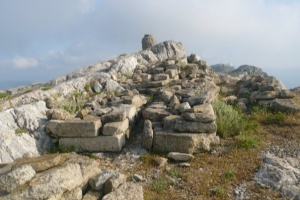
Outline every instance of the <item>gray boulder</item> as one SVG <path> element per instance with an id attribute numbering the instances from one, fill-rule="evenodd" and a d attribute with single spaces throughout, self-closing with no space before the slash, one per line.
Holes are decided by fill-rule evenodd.
<path id="1" fill-rule="evenodd" d="M 156 44 L 156 40 L 153 35 L 149 34 L 145 34 L 142 40 L 142 49 L 145 50 L 150 48 Z"/>
<path id="2" fill-rule="evenodd" d="M 123 184 L 118 188 L 114 191 L 104 196 L 102 200 L 139 200 L 143 200 L 143 189 L 141 185 L 134 183 L 128 182 L 130 183 L 125 183 Z"/>
<path id="3" fill-rule="evenodd" d="M 168 59 L 181 59 L 186 57 L 186 53 L 182 44 L 179 41 L 178 43 L 174 41 L 165 41 L 165 42 L 157 44 L 157 45 L 151 47 L 151 51 L 155 54 L 159 61 L 162 61 Z"/>

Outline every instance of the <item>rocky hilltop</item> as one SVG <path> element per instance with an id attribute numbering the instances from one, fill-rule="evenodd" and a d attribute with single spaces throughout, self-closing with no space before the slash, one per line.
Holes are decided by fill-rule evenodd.
<path id="1" fill-rule="evenodd" d="M 0 111 L 0 199 L 100 199 L 143 199 L 143 188 L 137 182 L 143 178 L 136 175 L 131 182 L 127 181 L 126 175 L 117 170 L 102 166 L 99 162 L 82 155 L 99 155 L 99 152 L 114 152 L 122 154 L 126 151 L 127 160 L 136 160 L 147 151 L 169 153 L 168 157 L 182 162 L 193 159 L 192 153 L 211 152 L 221 142 L 217 132 L 216 117 L 212 103 L 221 94 L 224 101 L 230 104 L 235 103 L 245 113 L 254 105 L 265 105 L 276 111 L 294 113 L 300 112 L 300 107 L 291 99 L 296 96 L 292 91 L 286 90 L 282 83 L 258 69 L 246 65 L 230 72 L 239 75 L 217 74 L 196 54 L 187 55 L 182 44 L 171 40 L 156 44 L 155 38 L 151 35 L 146 35 L 142 40 L 142 51 L 128 55 L 122 55 L 111 60 L 84 67 L 64 76 L 52 80 L 46 83 L 39 83 L 20 88 L 1 91 Z M 267 177 L 275 171 L 263 169 L 257 177 L 262 177 L 265 184 L 274 182 Z M 70 154 L 47 154 L 56 149 L 65 149 L 77 152 Z M 285 188 L 283 192 L 293 196 L 299 196 L 295 189 Z M 268 160 L 273 159 L 277 159 L 268 154 Z M 294 181 L 291 185 L 299 190 Z M 181 165 L 188 166 L 188 162 Z"/>

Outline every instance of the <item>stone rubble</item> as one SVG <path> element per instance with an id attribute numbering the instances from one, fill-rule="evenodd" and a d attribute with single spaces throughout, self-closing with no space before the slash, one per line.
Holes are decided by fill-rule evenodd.
<path id="1" fill-rule="evenodd" d="M 245 112 L 253 105 L 265 105 L 275 111 L 288 112 L 300 112 L 300 107 L 293 102 L 294 92 L 285 89 L 282 83 L 251 66 L 241 66 L 239 70 L 245 76 L 237 78 L 222 74 L 213 73 L 207 63 L 195 54 L 187 55 L 181 42 L 167 41 L 157 44 L 153 35 L 146 35 L 142 40 L 143 51 L 133 54 L 120 56 L 111 60 L 82 68 L 44 84 L 36 84 L 16 90 L 12 89 L 4 92 L 11 94 L 14 98 L 0 100 L 0 164 L 5 165 L 0 167 L 0 199 L 131 199 L 143 199 L 143 189 L 138 183 L 126 182 L 127 176 L 113 169 L 102 169 L 95 160 L 80 156 L 75 153 L 44 155 L 56 143 L 61 147 L 74 150 L 78 153 L 88 153 L 94 156 L 108 155 L 112 152 L 123 152 L 114 158 L 113 162 L 125 171 L 134 165 L 138 158 L 148 151 L 169 152 L 167 157 L 178 162 L 177 167 L 190 167 L 189 161 L 194 158 L 193 153 L 208 152 L 220 143 L 217 134 L 216 118 L 211 102 L 221 93 L 227 103 L 235 104 Z M 257 184 L 266 184 L 292 198 L 300 199 L 298 183 L 300 175 L 299 160 L 292 158 L 285 160 L 267 153 L 265 157 L 265 164 L 256 174 Z M 247 199 L 248 195 L 243 186 L 237 186 L 233 191 L 237 199 Z M 123 148 L 132 134 L 139 129 L 136 144 L 127 148 Z M 158 168 L 164 168 L 167 164 L 168 159 L 159 157 L 155 160 Z M 71 100 L 77 113 L 70 113 L 62 109 L 62 105 L 71 106 Z M 147 180 L 136 173 L 133 177 L 134 182 Z M 154 174 L 158 175 L 162 171 L 158 169 Z M 20 129 L 25 133 L 17 134 Z"/>

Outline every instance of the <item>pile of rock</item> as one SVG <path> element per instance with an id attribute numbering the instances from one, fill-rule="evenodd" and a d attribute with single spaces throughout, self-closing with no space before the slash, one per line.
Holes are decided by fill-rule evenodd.
<path id="1" fill-rule="evenodd" d="M 237 102 L 237 106 L 246 111 L 248 105 L 259 105 L 266 106 L 270 108 L 274 111 L 278 111 L 290 113 L 295 112 L 300 112 L 300 106 L 295 103 L 292 99 L 296 96 L 292 91 L 286 90 L 282 83 L 273 77 L 267 77 L 267 78 L 260 76 L 254 76 L 246 75 L 241 80 L 237 81 L 235 85 L 227 85 L 221 88 L 221 93 L 227 97 L 223 100 L 230 102 Z"/>
<path id="2" fill-rule="evenodd" d="M 69 154 L 55 154 L 42 156 L 42 157 L 26 159 L 21 159 L 13 163 L 1 166 L 0 171 L 0 200 L 23 199 L 63 199 L 82 200 L 102 199 L 109 200 L 128 199 L 143 200 L 143 191 L 142 186 L 132 182 L 126 182 L 126 176 L 113 170 L 106 170 L 102 172 L 98 162 L 85 156 L 81 156 L 74 153 Z"/>
<path id="3" fill-rule="evenodd" d="M 51 136 L 55 138 L 55 141 L 59 140 L 59 145 L 68 148 L 74 148 L 78 152 L 83 152 L 120 151 L 125 143 L 125 137 L 129 138 L 131 132 L 137 120 L 140 108 L 142 106 L 147 102 L 144 97 L 126 90 L 119 94 L 118 93 L 119 98 L 107 99 L 107 95 L 104 94 L 96 96 L 85 103 L 85 107 L 77 114 L 76 118 L 73 117 L 65 111 L 60 109 L 52 109 L 46 112 L 49 120 L 46 125 L 46 130 Z"/>
<path id="4" fill-rule="evenodd" d="M 219 88 L 215 85 L 213 80 L 206 62 L 199 60 L 197 55 L 193 54 L 186 59 L 175 60 L 171 59 L 151 65 L 139 67 L 136 68 L 135 75 L 141 77 L 138 89 L 140 93 L 144 93 L 152 100 L 142 112 L 143 117 L 145 120 L 143 138 L 144 136 L 143 146 L 147 149 L 152 149 L 158 151 L 190 153 L 205 151 L 209 151 L 212 145 L 217 144 L 219 140 L 216 134 L 216 129 L 215 118 L 211 103 L 218 94 Z"/>

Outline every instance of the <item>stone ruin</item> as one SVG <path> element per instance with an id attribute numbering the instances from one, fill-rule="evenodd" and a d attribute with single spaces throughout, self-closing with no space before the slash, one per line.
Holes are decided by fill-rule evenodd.
<path id="1" fill-rule="evenodd" d="M 84 107 L 75 118 L 58 109 L 51 109 L 51 98 L 46 101 L 50 110 L 46 113 L 49 120 L 46 125 L 46 130 L 62 147 L 73 148 L 78 152 L 92 152 L 107 151 L 116 152 L 120 151 L 129 137 L 138 120 L 144 119 L 143 137 L 142 146 L 148 150 L 168 152 L 172 151 L 186 153 L 209 151 L 212 146 L 219 143 L 219 139 L 216 135 L 217 130 L 214 112 L 211 103 L 218 94 L 219 89 L 214 82 L 207 63 L 194 54 L 186 57 L 183 47 L 181 43 L 169 42 L 164 42 L 151 47 L 152 54 L 143 55 L 150 62 L 135 66 L 130 77 L 124 78 L 124 74 L 112 74 L 112 78 L 124 89 L 111 94 L 103 92 L 87 101 Z M 96 91 L 100 84 L 100 88 L 108 87 L 108 83 L 100 83 L 94 80 L 92 91 Z"/>

